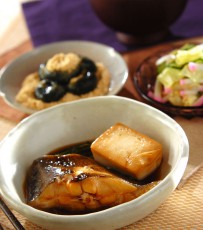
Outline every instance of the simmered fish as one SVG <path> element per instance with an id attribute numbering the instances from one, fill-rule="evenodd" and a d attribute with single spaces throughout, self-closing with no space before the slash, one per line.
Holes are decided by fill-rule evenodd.
<path id="1" fill-rule="evenodd" d="M 115 206 L 134 199 L 154 187 L 159 182 L 153 182 L 147 185 L 141 186 L 135 185 L 115 175 L 95 162 L 92 158 L 72 153 L 74 154 L 62 155 L 47 155 L 34 161 L 27 174 L 25 187 L 27 202 L 30 205 L 35 208 L 46 211 L 61 214 L 77 214 L 93 212 Z"/>

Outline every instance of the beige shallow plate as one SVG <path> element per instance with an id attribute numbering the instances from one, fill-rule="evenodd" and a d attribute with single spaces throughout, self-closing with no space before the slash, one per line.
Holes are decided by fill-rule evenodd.
<path id="1" fill-rule="evenodd" d="M 82 41 L 65 41 L 63 42 L 58 42 L 42 46 L 24 54 L 20 56 L 7 65 L 1 70 L 0 75 L 0 94 L 5 99 L 6 103 L 15 108 L 29 114 L 36 112 L 36 110 L 29 109 L 20 104 L 16 102 L 15 98 L 21 86 L 22 82 L 27 75 L 38 70 L 39 64 L 44 62 L 55 54 L 61 52 L 73 52 L 78 54 L 82 56 L 86 56 L 98 62 L 102 62 L 106 66 L 110 72 L 111 76 L 111 80 L 108 95 L 114 95 L 118 93 L 126 82 L 128 75 L 128 69 L 126 64 L 124 60 L 121 55 L 112 48 L 108 46 L 101 44 L 92 42 Z"/>

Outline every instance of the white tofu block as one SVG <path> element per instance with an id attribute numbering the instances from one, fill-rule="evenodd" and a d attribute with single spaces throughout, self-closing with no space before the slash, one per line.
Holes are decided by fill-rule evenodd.
<path id="1" fill-rule="evenodd" d="M 93 142 L 91 146 L 91 150 L 96 161 L 105 166 L 111 167 L 120 172 L 124 174 L 130 175 L 139 180 L 143 179 L 153 172 L 160 164 L 162 159 L 162 145 L 156 141 L 149 137 L 140 133 L 121 123 L 118 123 L 111 127 L 102 134 Z"/>

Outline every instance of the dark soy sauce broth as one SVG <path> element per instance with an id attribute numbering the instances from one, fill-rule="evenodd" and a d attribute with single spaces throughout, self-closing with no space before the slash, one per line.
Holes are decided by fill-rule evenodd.
<path id="1" fill-rule="evenodd" d="M 73 153 L 80 154 L 87 157 L 94 159 L 90 147 L 93 141 L 85 141 L 80 143 L 72 144 L 55 149 L 52 151 L 46 154 L 47 155 L 65 155 Z M 147 184 L 153 182 L 157 182 L 161 180 L 161 168 L 160 166 L 149 176 L 143 180 L 139 181 L 132 177 L 128 175 L 123 174 L 125 173 L 118 172 L 114 169 L 103 166 L 101 166 L 108 170 L 115 175 L 137 186 L 139 186 Z M 65 210 L 59 208 L 53 209 L 55 208 L 48 208 L 46 211 L 50 213 L 53 213 L 61 215 L 65 215 L 84 214 L 91 213 L 93 212 L 100 211 L 100 209 L 92 211 L 84 210 L 84 212 L 77 212 Z M 24 186 L 25 198 L 26 196 L 27 187 L 26 184 L 26 178 L 25 181 Z M 101 210 L 105 209 L 104 206 Z"/>
<path id="2" fill-rule="evenodd" d="M 86 141 L 74 144 L 72 144 L 58 148 L 48 153 L 47 155 L 64 155 L 72 153 L 82 154 L 81 155 L 89 157 L 93 159 L 94 159 L 91 151 L 90 147 L 93 141 L 91 139 L 90 141 Z M 103 166 L 116 175 L 126 180 L 131 183 L 135 184 L 136 185 L 142 185 L 150 183 L 154 181 L 158 181 L 161 180 L 161 174 L 160 172 L 161 166 L 160 166 L 152 173 L 146 178 L 140 181 L 128 175 L 126 175 L 115 170 L 111 168 Z"/>

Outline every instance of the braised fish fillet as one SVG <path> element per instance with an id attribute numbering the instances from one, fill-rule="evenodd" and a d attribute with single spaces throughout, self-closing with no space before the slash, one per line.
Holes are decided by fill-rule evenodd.
<path id="1" fill-rule="evenodd" d="M 27 202 L 30 206 L 42 210 L 62 214 L 77 214 L 93 212 L 115 206 L 133 199 L 141 195 L 156 185 L 156 182 L 143 186 L 137 186 L 113 174 L 106 169 L 96 163 L 93 159 L 77 154 L 69 154 L 67 155 L 47 155 L 34 161 L 28 172 L 25 186 Z"/>

